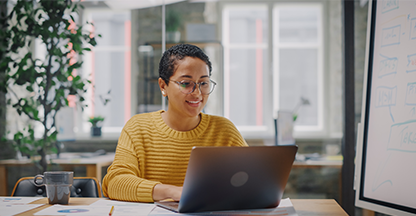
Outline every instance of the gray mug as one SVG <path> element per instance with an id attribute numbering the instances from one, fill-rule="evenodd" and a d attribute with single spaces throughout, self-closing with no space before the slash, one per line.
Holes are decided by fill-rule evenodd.
<path id="1" fill-rule="evenodd" d="M 46 172 L 42 175 L 39 174 L 35 176 L 34 181 L 35 185 L 40 186 L 46 186 L 46 193 L 48 198 L 49 204 L 68 204 L 70 195 L 70 190 L 73 183 L 73 172 L 63 171 L 53 171 L 51 172 Z M 38 177 L 43 179 L 41 184 L 37 182 Z"/>

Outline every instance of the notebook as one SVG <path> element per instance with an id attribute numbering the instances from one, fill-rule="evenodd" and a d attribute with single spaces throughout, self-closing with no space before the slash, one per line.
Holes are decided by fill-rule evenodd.
<path id="1" fill-rule="evenodd" d="M 294 161 L 297 150 L 297 145 L 282 145 L 280 146 L 263 146 L 241 147 L 195 147 L 192 149 L 184 182 L 181 198 L 179 202 L 160 201 L 154 203 L 158 206 L 180 213 L 189 213 L 214 211 L 271 208 L 279 205 Z"/>

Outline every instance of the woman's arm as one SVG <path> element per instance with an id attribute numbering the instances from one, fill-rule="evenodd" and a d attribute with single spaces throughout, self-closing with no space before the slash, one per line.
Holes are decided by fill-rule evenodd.
<path id="1" fill-rule="evenodd" d="M 104 177 L 102 186 L 104 195 L 112 199 L 127 201 L 153 202 L 153 189 L 156 184 L 160 184 L 160 182 L 147 180 L 148 179 L 143 178 L 144 164 L 144 156 L 143 143 L 139 143 L 137 142 L 133 143 L 128 133 L 123 128 L 118 142 L 115 157 L 113 163 L 108 169 L 106 176 Z"/>
<path id="2" fill-rule="evenodd" d="M 129 201 L 150 202 L 167 199 L 172 199 L 179 202 L 182 192 L 182 187 L 175 186 L 161 183 L 157 181 L 152 181 L 142 178 L 145 167 L 143 158 L 145 157 L 142 143 L 138 143 L 137 141 L 133 142 L 128 133 L 124 129 L 120 136 L 117 147 L 115 158 L 106 175 L 103 180 L 103 191 L 104 195 L 112 199 Z"/>

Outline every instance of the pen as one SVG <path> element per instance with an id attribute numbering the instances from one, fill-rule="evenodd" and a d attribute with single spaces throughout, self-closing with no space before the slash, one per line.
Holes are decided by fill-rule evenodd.
<path id="1" fill-rule="evenodd" d="M 114 209 L 114 206 L 113 205 L 109 213 L 109 216 L 113 216 L 112 215 Z"/>

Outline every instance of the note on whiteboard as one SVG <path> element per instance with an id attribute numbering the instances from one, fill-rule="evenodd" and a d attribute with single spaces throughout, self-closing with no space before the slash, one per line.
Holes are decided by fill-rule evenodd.
<path id="1" fill-rule="evenodd" d="M 388 1 L 377 1 L 376 16 L 373 51 L 371 75 L 369 77 L 371 82 L 368 86 L 369 98 L 366 105 L 368 107 L 365 140 L 366 149 L 363 179 L 362 195 L 366 198 L 398 205 L 415 208 L 416 204 L 415 198 L 416 188 L 414 184 L 416 176 L 412 171 L 416 162 L 416 50 L 416 1 Z"/>

